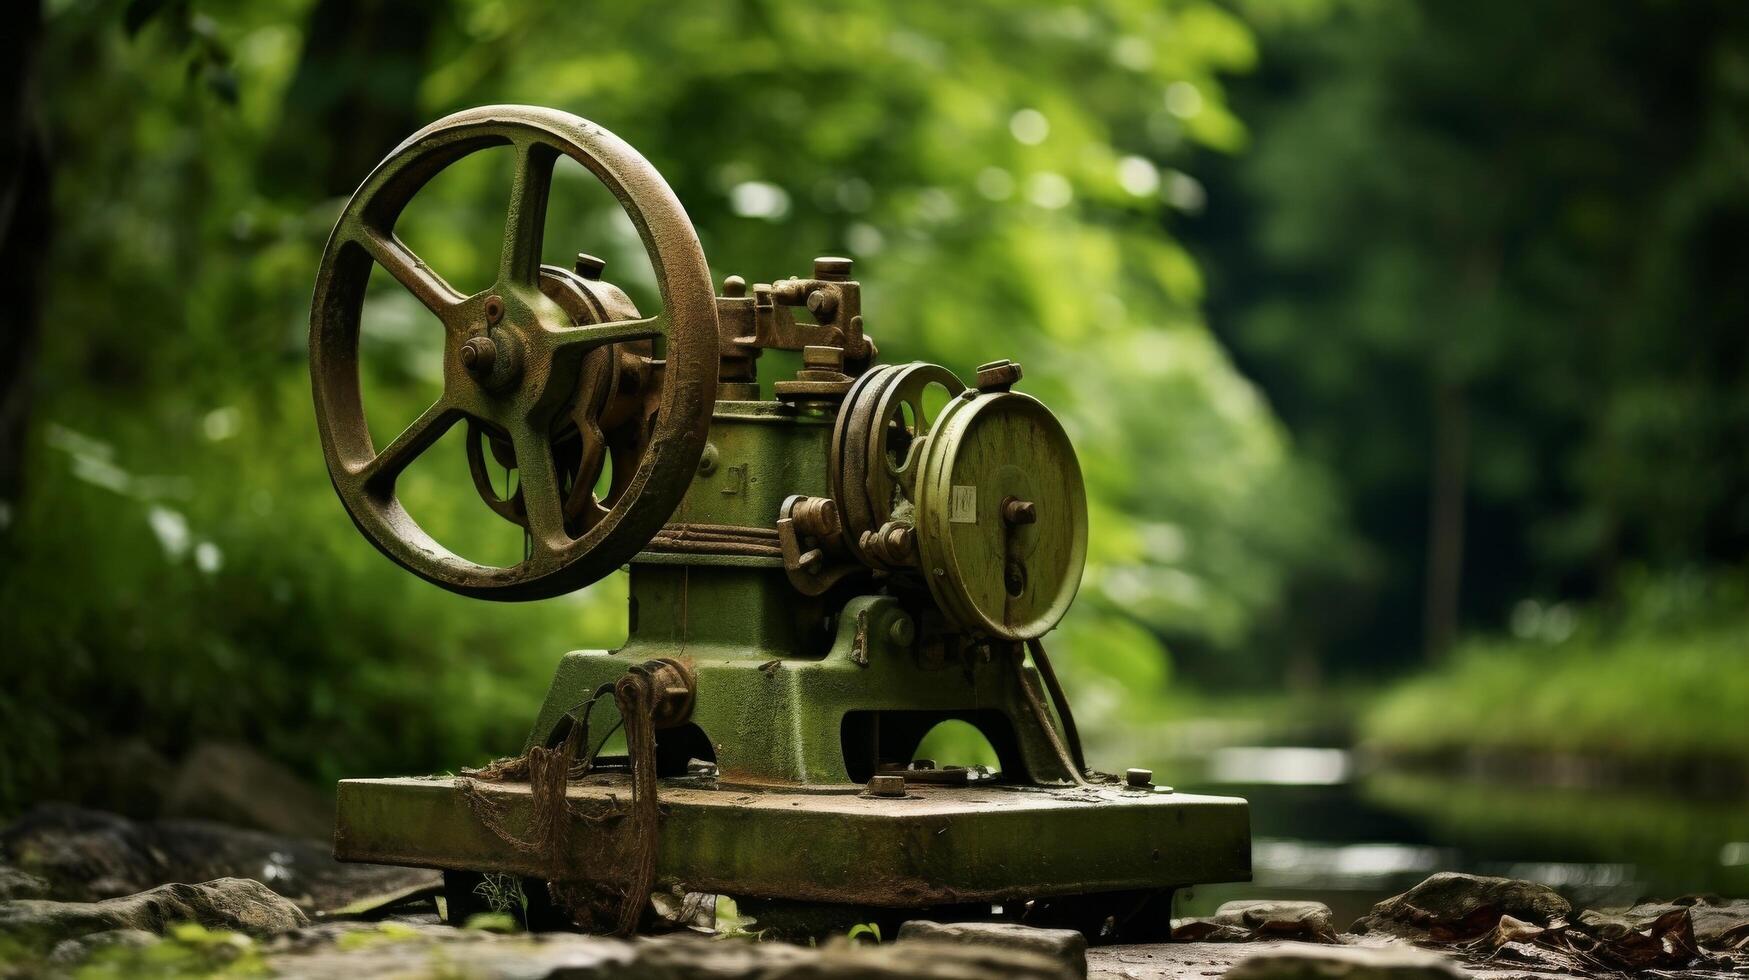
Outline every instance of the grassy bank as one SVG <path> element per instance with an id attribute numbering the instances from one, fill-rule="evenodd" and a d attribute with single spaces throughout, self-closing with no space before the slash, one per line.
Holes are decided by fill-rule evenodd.
<path id="1" fill-rule="evenodd" d="M 1706 579 L 1683 577 L 1641 580 L 1629 587 L 1622 601 L 1608 609 L 1575 610 L 1562 606 L 1522 605 L 1514 616 L 1513 636 L 1468 641 L 1442 666 L 1385 692 L 1361 718 L 1362 741 L 1389 756 L 1481 755 L 1494 757 L 1563 755 L 1648 769 L 1684 766 L 1749 774 L 1749 624 L 1749 603 L 1742 578 Z"/>

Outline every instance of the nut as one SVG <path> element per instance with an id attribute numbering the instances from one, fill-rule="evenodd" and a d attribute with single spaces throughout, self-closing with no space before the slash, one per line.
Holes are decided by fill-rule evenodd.
<path id="1" fill-rule="evenodd" d="M 1022 370 L 1019 363 L 1006 359 L 985 363 L 977 368 L 976 381 L 976 388 L 985 393 L 1007 391 L 1022 378 Z"/>
<path id="2" fill-rule="evenodd" d="M 898 774 L 880 774 L 872 777 L 867 784 L 867 793 L 872 796 L 886 798 L 903 798 L 906 794 L 906 785 L 905 776 Z"/>
<path id="3" fill-rule="evenodd" d="M 1151 770 L 1144 768 L 1128 768 L 1125 773 L 1125 781 L 1128 786 L 1138 788 L 1146 788 L 1152 786 L 1152 780 L 1153 774 Z"/>
<path id="4" fill-rule="evenodd" d="M 802 367 L 807 370 L 841 372 L 844 366 L 844 350 L 840 347 L 825 345 L 806 345 L 802 351 Z"/>
<path id="5" fill-rule="evenodd" d="M 808 536 L 819 538 L 830 537 L 839 533 L 841 529 L 839 512 L 835 500 L 827 497 L 801 497 L 791 506 L 790 515 L 799 531 Z"/>
<path id="6" fill-rule="evenodd" d="M 908 615 L 901 613 L 892 619 L 888 627 L 888 638 L 897 646 L 903 648 L 909 648 L 914 642 L 916 638 L 916 628 L 914 620 Z"/>
<path id="7" fill-rule="evenodd" d="M 600 280 L 605 267 L 605 260 L 587 253 L 579 252 L 576 258 L 574 268 L 577 275 L 589 280 Z"/>

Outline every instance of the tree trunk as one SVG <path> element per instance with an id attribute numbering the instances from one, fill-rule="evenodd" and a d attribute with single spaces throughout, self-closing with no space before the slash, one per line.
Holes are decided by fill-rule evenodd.
<path id="1" fill-rule="evenodd" d="M 0 297 L 0 342 L 5 343 L 5 356 L 0 358 L 0 534 L 10 525 L 22 486 L 42 292 L 40 273 L 50 231 L 50 173 L 39 109 L 35 69 L 42 31 L 41 5 L 27 0 L 11 19 L 10 40 L 3 46 L 4 66 L 0 68 Z"/>

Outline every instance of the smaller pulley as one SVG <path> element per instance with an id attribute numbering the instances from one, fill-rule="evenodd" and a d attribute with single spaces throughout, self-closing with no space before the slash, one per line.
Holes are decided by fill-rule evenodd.
<path id="1" fill-rule="evenodd" d="M 921 362 L 873 368 L 862 377 L 847 395 L 834 432 L 834 492 L 844 524 L 844 544 L 859 560 L 878 568 L 905 567 L 915 563 L 912 539 L 914 487 L 924 446 L 932 425 L 926 396 L 936 387 L 945 403 L 965 390 L 963 383 L 945 367 Z"/>

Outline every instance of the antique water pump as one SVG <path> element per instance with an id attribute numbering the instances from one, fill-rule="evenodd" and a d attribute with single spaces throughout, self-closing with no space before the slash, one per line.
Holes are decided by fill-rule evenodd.
<path id="1" fill-rule="evenodd" d="M 751 286 L 732 275 L 717 290 L 687 213 L 651 164 L 610 132 L 563 111 L 495 105 L 453 114 L 412 135 L 371 173 L 343 211 L 323 256 L 312 307 L 310 350 L 318 424 L 334 486 L 360 531 L 397 564 L 441 587 L 481 599 L 533 600 L 582 588 L 630 564 L 629 639 L 619 650 L 565 653 L 520 757 L 460 776 L 343 780 L 334 849 L 341 860 L 441 867 L 458 886 L 486 873 L 542 883 L 580 925 L 629 930 L 652 913 L 651 893 L 732 895 L 747 903 L 1062 922 L 1109 935 L 1183 885 L 1249 878 L 1248 814 L 1244 800 L 1177 794 L 1139 770 L 1117 778 L 1087 768 L 1069 708 L 1040 641 L 1066 614 L 1080 581 L 1088 533 L 1082 473 L 1062 427 L 1042 403 L 1014 389 L 1022 369 L 1007 360 L 983 365 L 971 385 L 932 363 L 878 364 L 850 259 L 818 258 L 806 276 Z M 517 161 L 495 283 L 471 296 L 454 289 L 394 234 L 402 209 L 440 170 L 476 151 L 508 146 Z M 445 332 L 442 397 L 386 446 L 372 443 L 360 395 L 359 338 L 365 282 L 379 265 L 435 314 Z M 661 312 L 645 316 L 587 255 L 572 268 L 541 264 L 549 182 L 561 155 L 577 160 L 615 195 L 640 235 L 660 288 Z M 490 514 L 526 531 L 525 558 L 504 568 L 464 560 L 426 533 L 401 505 L 396 478 L 456 425 L 466 425 L 468 465 Z M 948 719 L 972 724 L 996 751 L 997 767 L 940 765 L 914 757 L 924 734 Z M 757 368 L 764 350 L 800 351 L 802 368 L 762 400 Z M 514 489 L 499 489 L 485 472 L 490 459 L 515 472 Z M 599 746 L 613 727 L 624 727 L 626 753 L 603 755 Z M 596 919 L 580 911 L 594 897 L 619 910 Z"/>

